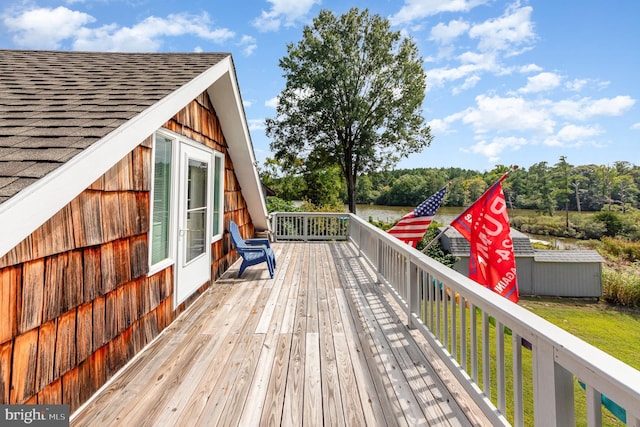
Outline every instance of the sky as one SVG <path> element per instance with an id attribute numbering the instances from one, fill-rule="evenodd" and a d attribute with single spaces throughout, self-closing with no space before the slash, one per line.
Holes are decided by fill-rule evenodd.
<path id="1" fill-rule="evenodd" d="M 562 155 L 572 165 L 596 164 L 603 165 L 623 160 L 640 165 L 640 46 L 640 1 L 634 0 L 528 0 L 513 1 L 491 0 L 191 0 L 175 1 L 153 0 L 3 0 L 0 4 L 0 49 L 161 52 L 230 52 L 233 57 L 255 153 L 260 164 L 271 155 L 263 119 L 275 117 L 277 97 L 285 84 L 278 62 L 287 54 L 286 45 L 300 41 L 304 27 L 325 8 L 340 16 L 354 6 L 389 19 L 392 29 L 412 39 L 419 48 L 427 78 L 427 91 L 421 111 L 435 138 L 429 147 L 400 161 L 395 168 L 452 167 L 484 171 L 499 165 L 516 165 L 526 168 L 538 162 L 557 163 Z"/>

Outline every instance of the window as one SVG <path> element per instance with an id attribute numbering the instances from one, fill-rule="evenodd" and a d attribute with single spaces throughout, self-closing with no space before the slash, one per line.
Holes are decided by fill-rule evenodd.
<path id="1" fill-rule="evenodd" d="M 151 265 L 155 265 L 171 257 L 171 215 L 173 152 L 173 140 L 158 133 L 155 135 L 154 148 L 153 181 L 152 202 L 150 246 L 150 255 Z"/>
<path id="2" fill-rule="evenodd" d="M 213 189 L 212 187 L 213 195 L 212 228 L 213 239 L 221 238 L 223 233 L 223 226 L 224 208 L 223 204 L 224 184 L 224 157 L 222 153 L 214 152 L 214 158 Z"/>

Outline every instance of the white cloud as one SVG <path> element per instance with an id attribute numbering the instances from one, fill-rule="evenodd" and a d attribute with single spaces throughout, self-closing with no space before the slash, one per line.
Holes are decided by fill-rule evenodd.
<path id="1" fill-rule="evenodd" d="M 249 56 L 254 52 L 257 47 L 256 39 L 254 37 L 246 35 L 243 35 L 243 36 L 238 44 L 238 45 L 242 47 L 242 50 L 245 56 Z"/>
<path id="2" fill-rule="evenodd" d="M 61 47 L 61 42 L 71 37 L 87 24 L 96 21 L 93 17 L 87 14 L 60 6 L 54 9 L 50 8 L 36 8 L 20 12 L 14 16 L 4 16 L 3 21 L 8 31 L 13 33 L 13 41 L 17 46 L 34 49 L 57 49 Z"/>
<path id="3" fill-rule="evenodd" d="M 427 82 L 428 88 L 442 87 L 449 82 L 464 79 L 465 83 L 460 87 L 474 83 L 480 78 L 480 75 L 486 72 L 492 72 L 499 75 L 504 69 L 495 62 L 495 55 L 489 53 L 485 54 L 480 54 L 472 52 L 465 52 L 458 57 L 461 63 L 458 67 L 448 68 L 436 68 L 427 70 Z"/>
<path id="4" fill-rule="evenodd" d="M 596 116 L 618 116 L 629 110 L 637 101 L 629 96 L 617 96 L 613 98 L 603 98 L 594 100 L 587 97 L 575 100 L 563 100 L 556 103 L 553 107 L 553 112 L 557 115 L 564 118 L 578 120 L 586 120 Z"/>
<path id="5" fill-rule="evenodd" d="M 477 6 L 488 2 L 488 0 L 405 0 L 405 3 L 397 14 L 393 15 L 390 19 L 391 25 L 396 25 L 405 24 L 444 12 L 467 12 Z"/>
<path id="6" fill-rule="evenodd" d="M 520 97 L 505 97 L 481 95 L 476 98 L 477 107 L 467 108 L 462 117 L 463 123 L 469 124 L 479 133 L 491 131 L 535 131 L 549 134 L 553 132 L 555 122 L 548 110 L 535 103 L 528 102 Z"/>
<path id="7" fill-rule="evenodd" d="M 537 92 L 548 91 L 556 88 L 560 85 L 562 78 L 557 74 L 549 72 L 543 72 L 534 76 L 528 77 L 526 86 L 518 90 L 518 92 L 523 93 L 533 93 Z"/>
<path id="8" fill-rule="evenodd" d="M 183 13 L 167 15 L 167 18 L 149 17 L 131 27 L 119 27 L 115 24 L 107 25 L 95 29 L 85 28 L 80 29 L 76 35 L 76 39 L 73 43 L 73 48 L 77 50 L 120 51 L 158 51 L 162 45 L 164 37 L 174 37 L 190 35 L 216 43 L 221 43 L 233 37 L 234 33 L 226 28 L 212 29 L 210 20 L 207 14 L 195 15 Z"/>
<path id="9" fill-rule="evenodd" d="M 558 138 L 565 141 L 574 141 L 588 138 L 602 134 L 603 130 L 598 126 L 580 126 L 572 124 L 569 124 L 560 129 L 557 134 Z"/>
<path id="10" fill-rule="evenodd" d="M 265 125 L 265 120 L 263 119 L 249 119 L 248 122 L 249 129 L 250 131 L 259 130 L 263 130 L 266 128 Z"/>
<path id="11" fill-rule="evenodd" d="M 567 82 L 566 81 L 565 86 L 567 89 L 572 91 L 576 91 L 576 92 L 581 90 L 588 84 L 589 80 L 587 79 L 575 79 Z"/>
<path id="12" fill-rule="evenodd" d="M 183 13 L 169 15 L 165 18 L 151 16 L 131 27 L 122 27 L 116 24 L 103 25 L 93 29 L 86 25 L 97 21 L 92 16 L 62 7 L 53 9 L 41 8 L 20 11 L 12 16 L 5 16 L 3 21 L 7 28 L 13 35 L 14 41 L 18 46 L 37 49 L 57 49 L 62 47 L 65 42 L 76 50 L 99 51 L 158 51 L 162 45 L 165 38 L 189 35 L 216 43 L 221 43 L 233 37 L 235 33 L 225 28 L 213 29 L 208 14 L 194 15 Z M 196 46 L 195 51 L 202 48 Z"/>
<path id="13" fill-rule="evenodd" d="M 270 99 L 264 102 L 266 107 L 276 108 L 278 104 L 278 98 L 277 96 L 275 97 Z"/>
<path id="14" fill-rule="evenodd" d="M 631 129 L 636 130 L 640 130 L 640 122 L 636 123 L 631 126 Z"/>
<path id="15" fill-rule="evenodd" d="M 272 8 L 268 11 L 262 11 L 260 16 L 254 19 L 253 26 L 259 30 L 264 32 L 271 31 L 278 31 L 281 25 L 292 26 L 297 22 L 305 18 L 311 9 L 316 4 L 320 4 L 321 0 L 268 0 Z"/>
<path id="16" fill-rule="evenodd" d="M 572 124 L 568 124 L 560 129 L 557 134 L 550 136 L 543 141 L 544 144 L 548 146 L 565 147 L 579 147 L 583 145 L 593 137 L 603 134 L 605 132 L 598 126 L 580 126 Z"/>
<path id="17" fill-rule="evenodd" d="M 428 89 L 443 87 L 452 81 L 457 83 L 451 89 L 451 93 L 455 95 L 475 87 L 486 73 L 496 76 L 510 75 L 515 72 L 526 73 L 541 73 L 542 68 L 533 63 L 518 67 L 506 64 L 502 59 L 507 56 L 512 56 L 531 48 L 536 38 L 531 17 L 532 7 L 520 7 L 518 2 L 506 9 L 502 16 L 473 25 L 461 19 L 438 24 L 431 31 L 430 39 L 439 43 L 438 57 L 425 59 L 436 64 L 444 58 L 452 60 L 446 66 L 433 68 L 427 71 L 427 79 Z M 452 2 L 407 1 L 404 8 L 412 7 L 414 11 L 421 10 L 467 10 L 467 6 L 475 6 L 472 2 Z M 454 56 L 457 48 L 466 44 L 455 43 L 455 39 L 466 33 L 472 39 L 477 41 L 477 49 L 467 50 Z M 535 82 L 540 87 L 542 75 L 538 80 L 534 79 L 527 89 L 533 91 Z"/>
<path id="18" fill-rule="evenodd" d="M 454 39 L 463 34 L 468 30 L 470 26 L 467 22 L 459 20 L 450 21 L 448 24 L 439 23 L 433 27 L 430 33 L 430 39 L 431 39 L 441 44 L 447 44 L 451 43 Z"/>
<path id="19" fill-rule="evenodd" d="M 467 148 L 460 149 L 464 152 L 483 155 L 487 158 L 489 162 L 494 162 L 498 161 L 502 152 L 507 149 L 514 151 L 527 144 L 526 139 L 513 137 L 498 137 L 489 142 L 482 140 Z"/>
<path id="20" fill-rule="evenodd" d="M 508 8 L 504 15 L 498 18 L 488 20 L 480 24 L 473 26 L 469 31 L 469 37 L 479 39 L 478 48 L 482 51 L 507 51 L 507 55 L 514 55 L 520 52 L 516 48 L 525 48 L 535 40 L 535 33 L 531 19 L 532 7 L 526 6 L 524 7 L 512 7 Z"/>
<path id="21" fill-rule="evenodd" d="M 565 87 L 569 90 L 573 91 L 578 92 L 588 86 L 598 89 L 598 90 L 606 88 L 611 83 L 608 81 L 602 81 L 595 79 L 590 79 L 584 78 L 582 79 L 576 79 L 569 81 L 565 83 Z"/>
<path id="22" fill-rule="evenodd" d="M 523 74 L 526 74 L 536 72 L 541 72 L 543 69 L 539 66 L 535 64 L 529 64 L 519 67 L 518 71 Z"/>
<path id="23" fill-rule="evenodd" d="M 481 79 L 480 77 L 476 75 L 472 75 L 472 76 L 467 77 L 462 85 L 453 88 L 452 92 L 455 96 L 456 95 L 462 92 L 470 89 L 476 86 L 477 84 Z"/>

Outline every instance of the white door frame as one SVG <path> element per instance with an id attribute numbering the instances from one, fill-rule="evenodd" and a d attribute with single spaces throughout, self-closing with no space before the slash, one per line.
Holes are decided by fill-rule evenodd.
<path id="1" fill-rule="evenodd" d="M 212 201 L 211 192 L 213 157 L 210 149 L 202 145 L 195 145 L 182 142 L 179 144 L 178 185 L 177 245 L 175 266 L 174 303 L 175 308 L 211 278 L 211 221 Z"/>

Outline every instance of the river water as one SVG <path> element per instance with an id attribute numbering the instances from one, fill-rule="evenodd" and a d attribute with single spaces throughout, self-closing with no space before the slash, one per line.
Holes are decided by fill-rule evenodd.
<path id="1" fill-rule="evenodd" d="M 406 214 L 412 211 L 414 207 L 391 206 L 358 204 L 356 207 L 356 212 L 358 216 L 368 221 L 371 219 L 375 221 L 390 222 L 395 222 Z M 525 233 L 532 239 L 547 243 L 553 247 L 564 249 L 568 249 L 575 248 L 577 240 L 574 239 L 550 236 L 540 236 Z M 465 209 L 461 207 L 440 207 L 437 212 L 433 221 L 445 225 L 449 224 Z M 533 216 L 538 215 L 535 210 L 519 209 L 509 209 L 508 214 L 510 218 L 516 216 Z M 347 212 L 349 207 L 344 207 Z"/>
<path id="2" fill-rule="evenodd" d="M 357 215 L 368 221 L 370 218 L 376 221 L 393 222 L 399 219 L 406 214 L 412 211 L 415 207 L 390 206 L 358 204 L 356 210 Z M 465 208 L 459 207 L 443 207 L 439 208 L 434 218 L 434 222 L 448 224 L 456 218 Z M 515 209 L 509 209 L 508 213 L 510 217 L 515 216 L 527 216 L 536 215 L 535 210 Z"/>

